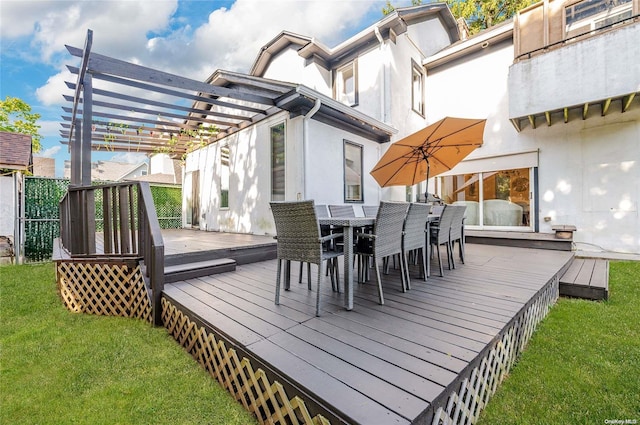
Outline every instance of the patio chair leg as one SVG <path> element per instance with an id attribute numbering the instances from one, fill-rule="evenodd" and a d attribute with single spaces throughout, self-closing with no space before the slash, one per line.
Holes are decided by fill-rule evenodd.
<path id="1" fill-rule="evenodd" d="M 340 293 L 340 288 L 339 269 L 339 262 L 337 257 L 333 259 L 334 263 L 334 271 L 335 275 L 336 287 L 337 293 Z"/>
<path id="2" fill-rule="evenodd" d="M 453 245 L 450 240 L 447 245 L 448 263 L 449 270 L 454 269 L 455 269 L 454 254 L 454 250 Z"/>
<path id="3" fill-rule="evenodd" d="M 316 307 L 316 316 L 320 316 L 320 286 L 322 275 L 322 269 L 321 264 L 318 265 L 317 280 L 317 286 Z"/>
<path id="4" fill-rule="evenodd" d="M 376 265 L 375 267 L 377 284 L 378 288 L 379 300 L 380 305 L 384 305 L 384 298 L 382 288 L 381 278 L 379 269 L 378 264 L 378 260 L 379 259 L 375 258 L 374 259 Z"/>
<path id="5" fill-rule="evenodd" d="M 437 253 L 439 265 L 440 272 L 440 276 L 443 277 L 444 277 L 443 271 L 443 267 L 441 257 L 440 249 L 440 245 L 437 245 Z"/>
<path id="6" fill-rule="evenodd" d="M 275 304 L 279 306 L 279 301 L 281 282 L 281 272 L 282 260 L 278 259 L 277 272 L 277 278 L 275 296 Z"/>
<path id="7" fill-rule="evenodd" d="M 400 258 L 401 262 L 401 271 L 403 271 L 402 286 L 402 288 L 403 292 L 407 292 L 406 291 L 411 289 L 410 284 L 409 268 L 408 259 L 406 255 L 401 254 Z"/>

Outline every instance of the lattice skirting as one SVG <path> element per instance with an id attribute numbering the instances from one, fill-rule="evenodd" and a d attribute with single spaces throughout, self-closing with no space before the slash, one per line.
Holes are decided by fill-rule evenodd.
<path id="1" fill-rule="evenodd" d="M 438 408 L 433 420 L 432 425 L 472 424 L 476 422 L 480 413 L 487 403 L 511 368 L 531 337 L 537 325 L 547 314 L 558 298 L 559 288 L 559 279 L 557 275 L 541 292 L 524 311 L 519 314 L 511 323 L 497 342 L 470 372 L 457 389 L 449 394 L 444 405 Z"/>
<path id="2" fill-rule="evenodd" d="M 138 318 L 151 322 L 152 314 L 151 302 L 146 288 L 141 270 L 137 262 L 118 263 L 83 261 L 73 260 L 75 261 L 59 261 L 56 266 L 57 284 L 58 291 L 63 302 L 70 311 L 92 314 Z"/>
<path id="3" fill-rule="evenodd" d="M 229 346 L 226 342 L 193 321 L 171 302 L 162 298 L 162 313 L 163 323 L 173 337 L 227 390 L 264 424 L 330 424 L 329 420 L 319 414 L 312 417 L 303 399 L 298 396 L 289 397 L 283 385 L 277 381 L 271 382 L 263 369 L 255 368 L 247 357 L 240 357 L 235 349 Z"/>

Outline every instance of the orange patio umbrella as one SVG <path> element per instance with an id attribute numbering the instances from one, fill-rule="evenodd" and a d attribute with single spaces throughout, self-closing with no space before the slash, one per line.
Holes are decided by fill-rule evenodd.
<path id="1" fill-rule="evenodd" d="M 370 173 L 382 188 L 397 185 L 412 186 L 429 178 L 450 170 L 483 143 L 483 135 L 486 119 L 473 119 L 446 117 L 392 144 L 375 166 Z"/>

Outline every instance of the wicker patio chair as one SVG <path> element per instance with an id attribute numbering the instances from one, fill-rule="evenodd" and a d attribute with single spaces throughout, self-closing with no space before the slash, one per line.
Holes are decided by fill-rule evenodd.
<path id="1" fill-rule="evenodd" d="M 406 276 L 405 281 L 406 285 L 406 289 L 411 289 L 408 262 L 410 252 L 414 252 L 420 265 L 421 277 L 426 280 L 427 275 L 426 268 L 426 238 L 425 236 L 427 217 L 429 213 L 430 207 L 423 203 L 412 203 L 409 207 L 405 221 L 402 236 L 402 251 L 401 260 L 405 261 L 405 270 Z"/>
<path id="2" fill-rule="evenodd" d="M 440 272 L 440 276 L 444 276 L 440 250 L 440 245 L 446 245 L 447 249 L 447 258 L 449 271 L 452 267 L 452 253 L 450 237 L 451 226 L 454 212 L 454 208 L 449 205 L 445 205 L 440 216 L 439 220 L 435 225 L 431 226 L 431 244 L 436 246 Z"/>
<path id="3" fill-rule="evenodd" d="M 282 269 L 282 261 L 299 261 L 303 263 L 316 264 L 318 269 L 317 282 L 316 313 L 319 317 L 320 309 L 320 284 L 322 277 L 322 265 L 325 260 L 331 263 L 330 268 L 332 279 L 338 282 L 338 263 L 337 258 L 344 254 L 340 252 L 323 250 L 323 242 L 342 236 L 342 233 L 335 233 L 325 236 L 321 236 L 313 201 L 300 201 L 298 202 L 270 202 L 271 208 L 275 223 L 277 236 L 277 258 L 278 262 L 275 304 L 279 305 Z M 311 289 L 311 282 L 309 281 L 309 289 Z"/>
<path id="4" fill-rule="evenodd" d="M 376 222 L 373 229 L 373 233 L 359 233 L 355 252 L 358 256 L 358 273 L 359 281 L 362 281 L 365 271 L 368 266 L 368 259 L 372 256 L 375 270 L 380 304 L 384 304 L 384 299 L 379 269 L 380 264 L 382 263 L 386 273 L 388 272 L 386 259 L 397 254 L 402 254 L 402 233 L 404 222 L 409 204 L 405 202 L 381 202 L 376 218 Z M 404 282 L 404 262 L 401 261 L 401 269 L 402 291 L 406 291 L 406 286 Z"/>
<path id="5" fill-rule="evenodd" d="M 316 218 L 321 218 L 330 217 L 329 213 L 328 208 L 326 204 L 315 204 L 314 207 L 316 214 Z M 332 226 L 326 225 L 320 225 L 321 236 L 326 236 L 332 233 Z M 334 249 L 334 245 L 333 240 L 327 241 L 322 245 L 325 250 Z M 305 263 L 300 262 L 299 278 L 298 282 L 302 284 L 303 269 Z M 308 282 L 311 283 L 311 268 L 309 263 L 307 263 L 307 274 Z M 327 261 L 326 275 L 329 276 L 330 267 L 330 263 Z M 337 290 L 339 293 L 339 286 L 337 285 L 332 280 L 332 284 L 334 285 L 334 290 Z"/>
<path id="6" fill-rule="evenodd" d="M 452 208 L 454 212 L 452 220 L 450 235 L 450 240 L 452 252 L 451 251 L 452 264 L 455 269 L 455 263 L 453 260 L 453 252 L 455 247 L 455 243 L 458 242 L 459 244 L 459 258 L 464 265 L 464 251 L 465 247 L 464 234 L 464 220 L 466 209 L 466 205 L 452 205 L 448 208 Z"/>
<path id="7" fill-rule="evenodd" d="M 355 211 L 352 205 L 329 205 L 329 210 L 332 217 L 355 217 Z"/>
<path id="8" fill-rule="evenodd" d="M 376 217 L 378 210 L 379 206 L 377 205 L 363 205 L 362 207 L 364 216 L 367 217 Z"/>

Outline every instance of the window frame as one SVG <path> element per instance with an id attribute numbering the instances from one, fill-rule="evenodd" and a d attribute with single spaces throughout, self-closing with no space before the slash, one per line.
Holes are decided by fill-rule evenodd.
<path id="1" fill-rule="evenodd" d="M 358 79 L 358 72 L 357 59 L 355 59 L 338 67 L 334 71 L 334 80 L 333 89 L 334 99 L 348 106 L 354 107 L 359 105 Z M 350 68 L 351 69 L 353 81 L 353 102 L 348 102 L 348 99 L 341 99 L 341 91 L 344 86 L 344 79 L 341 77 L 346 69 Z"/>
<path id="2" fill-rule="evenodd" d="M 230 207 L 229 203 L 230 181 L 230 148 L 228 144 L 220 146 L 220 173 L 219 202 L 219 209 L 229 209 Z M 226 165 L 225 162 L 225 149 L 226 151 Z M 226 167 L 226 177 L 224 171 Z"/>
<path id="3" fill-rule="evenodd" d="M 286 197 L 286 125 L 285 120 L 281 122 L 269 127 L 269 132 L 270 142 L 269 146 L 270 164 L 270 201 L 285 201 Z M 279 189 L 277 194 L 275 191 L 274 182 L 276 179 L 274 178 L 276 171 L 280 171 L 275 169 L 274 161 L 275 157 L 274 152 L 274 129 L 277 127 L 282 127 L 281 134 L 282 132 L 282 163 L 280 166 L 282 174 L 282 183 L 281 194 Z"/>
<path id="4" fill-rule="evenodd" d="M 411 62 L 411 78 L 410 82 L 411 86 L 411 109 L 422 117 L 425 118 L 425 76 L 424 71 L 421 66 L 412 59 Z M 419 109 L 416 109 L 416 95 L 415 91 L 414 78 L 417 74 L 420 78 L 420 96 L 421 96 Z"/>
<path id="5" fill-rule="evenodd" d="M 364 154 L 364 146 L 346 139 L 343 139 L 343 198 L 345 203 L 364 203 L 364 195 L 363 190 L 364 184 L 363 180 L 364 178 L 363 174 Z M 347 161 L 347 151 L 349 147 L 355 148 L 359 153 L 359 165 L 360 171 L 359 194 L 359 198 L 351 198 L 349 195 L 350 192 L 348 188 L 347 175 L 347 170 L 348 166 Z"/>

